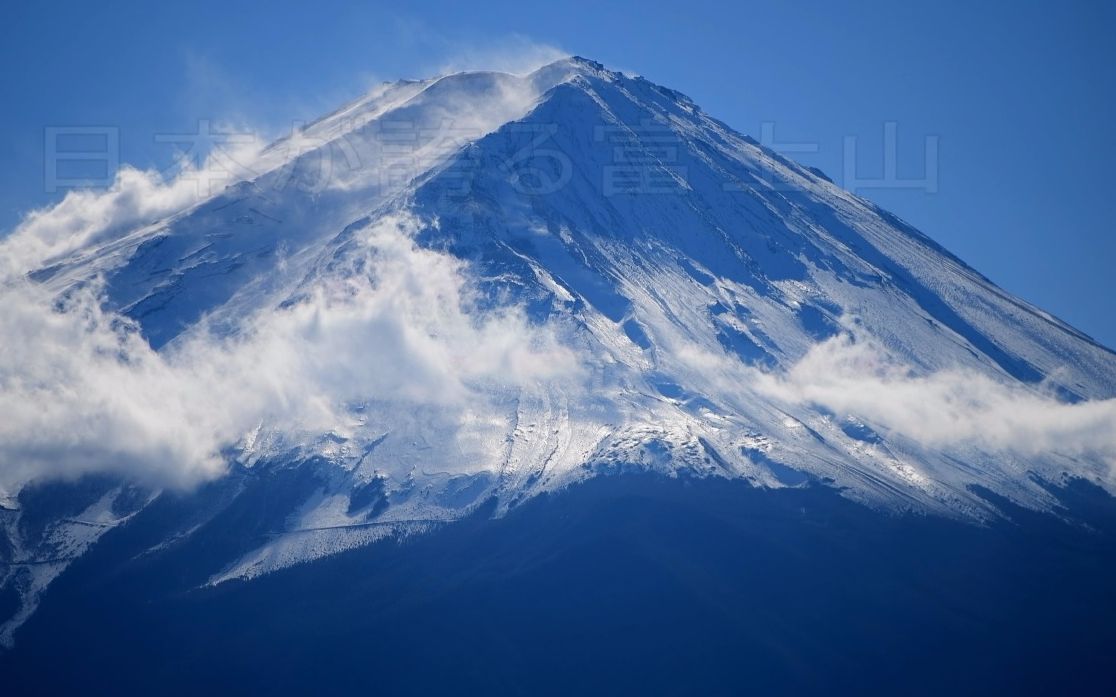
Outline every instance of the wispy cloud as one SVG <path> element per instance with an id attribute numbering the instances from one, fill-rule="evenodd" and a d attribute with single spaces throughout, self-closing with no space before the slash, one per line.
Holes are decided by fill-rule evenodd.
<path id="1" fill-rule="evenodd" d="M 531 326 L 515 306 L 479 313 L 463 263 L 445 254 L 417 248 L 409 237 L 418 222 L 405 216 L 385 219 L 362 232 L 360 253 L 351 259 L 352 271 L 315 284 L 301 303 L 246 318 L 243 331 L 232 337 L 217 337 L 200 328 L 163 353 L 153 351 L 132 322 L 102 309 L 95 286 L 76 291 L 59 304 L 44 288 L 15 275 L 3 279 L 0 301 L 0 335 L 6 339 L 0 356 L 0 491 L 14 492 L 29 480 L 107 471 L 121 473 L 159 485 L 184 486 L 222 474 L 227 463 L 221 453 L 259 426 L 304 436 L 360 428 L 350 406 L 388 401 L 396 412 L 414 405 L 435 409 L 450 423 L 468 412 L 474 420 L 489 407 L 487 395 L 557 379 L 568 381 L 580 372 L 576 361 L 551 328 Z"/>
<path id="2" fill-rule="evenodd" d="M 908 438 L 930 448 L 947 448 L 960 445 L 973 445 L 989 451 L 1034 456 L 1054 453 L 1101 458 L 1116 466 L 1116 399 L 1068 403 L 1059 400 L 1053 393 L 1022 384 L 1009 378 L 997 379 L 974 370 L 960 368 L 920 374 L 890 354 L 870 337 L 845 333 L 818 344 L 784 374 L 759 374 L 755 381 L 762 393 L 790 404 L 819 405 L 839 415 L 860 418 L 889 433 Z"/>
<path id="3" fill-rule="evenodd" d="M 488 70 L 518 74 L 525 74 L 555 61 L 568 57 L 569 52 L 549 43 L 539 42 L 522 35 L 513 34 L 495 41 L 481 45 L 475 44 L 455 44 L 451 51 L 454 58 L 443 62 L 437 66 L 437 73 L 444 73 L 473 70 Z"/>
<path id="4" fill-rule="evenodd" d="M 394 19 L 395 27 L 393 35 L 398 42 L 413 51 L 419 48 L 431 56 L 429 63 L 415 66 L 425 75 L 482 70 L 524 74 L 550 63 L 569 56 L 569 52 L 550 42 L 539 40 L 523 34 L 515 33 L 497 36 L 488 36 L 481 39 L 450 36 L 418 18 L 401 16 Z"/>
<path id="5" fill-rule="evenodd" d="M 249 169 L 262 145 L 257 139 L 242 145 L 230 146 L 208 154 L 199 162 L 181 158 L 177 166 L 165 172 L 123 166 L 117 173 L 112 185 L 104 190 L 72 190 L 58 203 L 30 212 L 4 240 L 0 258 L 0 276 L 27 273 L 92 244 L 101 243 L 195 204 L 212 193 L 203 183 L 213 171 L 234 179 L 239 175 L 235 168 Z"/>

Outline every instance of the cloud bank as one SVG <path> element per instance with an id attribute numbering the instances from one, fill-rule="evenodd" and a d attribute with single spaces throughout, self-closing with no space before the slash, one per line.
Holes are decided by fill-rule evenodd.
<path id="1" fill-rule="evenodd" d="M 0 490 L 12 494 L 30 480 L 115 471 L 160 486 L 187 486 L 223 474 L 228 460 L 222 453 L 261 425 L 286 433 L 312 435 L 360 427 L 351 405 L 389 399 L 398 411 L 414 404 L 439 409 L 450 419 L 483 409 L 492 393 L 576 377 L 579 365 L 551 328 L 531 326 L 516 307 L 478 312 L 463 263 L 450 256 L 416 247 L 409 236 L 418 221 L 402 216 L 382 220 L 364 231 L 348 272 L 311 286 L 302 301 L 283 309 L 268 309 L 247 320 L 237 336 L 218 337 L 200 327 L 163 352 L 152 351 L 133 322 L 104 310 L 95 284 L 56 300 L 42 287 L 15 275 L 4 278 L 0 292 L 0 333 L 5 343 L 0 359 Z"/>
<path id="2" fill-rule="evenodd" d="M 932 449 L 971 445 L 987 450 L 1030 456 L 1058 453 L 1071 456 L 1099 457 L 1116 467 L 1116 399 L 1063 403 L 1051 393 L 1010 380 L 997 380 L 985 374 L 960 368 L 919 375 L 869 337 L 843 333 L 817 345 L 783 375 L 761 375 L 756 379 L 762 393 L 795 405 L 819 405 L 841 416 L 852 416 Z"/>

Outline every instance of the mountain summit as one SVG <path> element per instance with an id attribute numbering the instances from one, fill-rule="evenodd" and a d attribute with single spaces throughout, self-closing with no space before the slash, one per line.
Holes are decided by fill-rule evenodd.
<path id="1" fill-rule="evenodd" d="M 500 518 L 536 499 L 598 478 L 657 475 L 684 481 L 741 480 L 754 492 L 822 489 L 869 510 L 986 523 L 1020 510 L 1064 516 L 1064 490 L 1084 485 L 1112 491 L 1116 444 L 1116 353 L 1001 289 L 903 221 L 729 128 L 676 91 L 572 57 L 524 75 L 476 72 L 387 84 L 253 155 L 238 181 L 148 218 L 94 226 L 32 257 L 26 230 L 4 243 L 31 290 L 52 300 L 52 323 L 78 316 L 82 368 L 28 355 L 42 388 L 32 394 L 0 382 L 13 404 L 58 393 L 53 414 L 68 432 L 46 443 L 34 418 L 8 433 L 0 455 L 43 467 L 4 482 L 0 556 L 11 609 L 0 638 L 11 644 L 51 583 L 77 558 L 118 538 L 116 564 L 152 564 L 193 549 L 173 573 L 186 590 L 219 587 L 390 539 L 421 537 L 462 518 Z M 62 374 L 74 389 L 62 391 L 48 376 Z"/>

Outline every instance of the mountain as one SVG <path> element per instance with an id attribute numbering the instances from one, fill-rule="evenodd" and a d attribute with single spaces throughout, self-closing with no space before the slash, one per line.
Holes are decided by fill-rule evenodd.
<path id="1" fill-rule="evenodd" d="M 75 671 L 50 678 L 69 688 L 126 654 L 142 665 L 120 683 L 135 691 L 157 680 L 172 693 L 214 679 L 287 690 L 380 684 L 390 692 L 444 691 L 454 685 L 528 693 L 606 686 L 634 691 L 721 692 L 750 679 L 760 692 L 904 685 L 944 652 L 971 681 L 961 691 L 1090 683 L 1113 604 L 1116 353 L 1006 292 L 901 220 L 713 119 L 682 93 L 573 57 L 522 76 L 476 72 L 387 84 L 254 155 L 250 174 L 211 194 L 148 219 L 104 226 L 25 268 L 32 287 L 102 340 L 89 360 L 112 376 L 112 390 L 63 442 L 19 441 L 21 457 L 81 461 L 83 468 L 9 483 L 0 516 L 5 669 L 33 684 L 49 657 L 63 657 Z M 877 668 L 879 683 L 858 677 L 872 655 L 899 640 L 918 653 Z M 1012 663 L 1045 653 L 1049 664 L 1004 675 Z M 564 671 L 546 690 L 531 681 L 549 669 Z M 659 667 L 643 663 L 656 645 L 669 650 Z M 363 651 L 375 670 L 354 676 Z M 254 684 L 244 671 L 274 671 Z"/>

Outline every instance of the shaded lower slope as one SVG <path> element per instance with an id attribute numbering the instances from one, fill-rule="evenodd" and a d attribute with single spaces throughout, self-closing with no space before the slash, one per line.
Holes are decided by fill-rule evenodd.
<path id="1" fill-rule="evenodd" d="M 1080 524 L 1010 508 L 1011 522 L 983 528 L 926 517 L 887 517 L 844 500 L 824 487 L 767 491 L 723 480 L 669 480 L 640 475 L 598 478 L 559 494 L 537 498 L 495 521 L 482 514 L 403 543 L 383 543 L 245 583 L 189 591 L 170 570 L 189 566 L 186 558 L 127 563 L 128 529 L 115 531 L 60 579 L 0 664 L 5 684 L 29 694 L 90 690 L 102 693 L 193 693 L 218 686 L 224 691 L 303 693 L 338 689 L 386 694 L 439 693 L 561 694 L 582 693 L 678 694 L 877 693 L 1101 693 L 1107 684 L 1108 649 L 1116 639 L 1116 501 L 1080 482 L 1058 492 Z M 199 552 L 187 545 L 167 557 Z"/>

